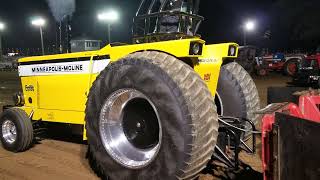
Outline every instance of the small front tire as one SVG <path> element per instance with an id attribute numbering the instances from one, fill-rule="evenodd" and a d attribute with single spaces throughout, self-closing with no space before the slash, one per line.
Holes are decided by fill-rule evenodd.
<path id="1" fill-rule="evenodd" d="M 29 119 L 27 115 L 23 110 L 16 108 L 6 109 L 1 115 L 0 118 L 0 137 L 2 145 L 6 150 L 13 152 L 22 152 L 27 150 L 32 146 L 33 140 L 33 128 L 31 120 Z"/>

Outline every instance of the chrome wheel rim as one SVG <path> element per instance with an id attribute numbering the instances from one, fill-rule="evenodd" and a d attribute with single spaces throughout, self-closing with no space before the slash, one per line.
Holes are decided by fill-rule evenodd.
<path id="1" fill-rule="evenodd" d="M 104 148 L 115 161 L 121 165 L 130 169 L 140 169 L 150 164 L 156 158 L 161 146 L 162 138 L 162 129 L 157 109 L 150 99 L 141 92 L 134 89 L 120 89 L 109 96 L 106 100 L 101 110 L 99 120 L 99 127 L 100 135 Z"/>
<path id="2" fill-rule="evenodd" d="M 2 133 L 3 139 L 4 139 L 6 143 L 12 144 L 16 141 L 17 137 L 17 133 L 15 124 L 10 120 L 5 120 L 3 124 L 2 125 Z"/>

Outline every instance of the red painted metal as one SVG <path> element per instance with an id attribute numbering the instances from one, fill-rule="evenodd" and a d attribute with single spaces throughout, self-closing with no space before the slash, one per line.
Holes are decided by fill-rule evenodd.
<path id="1" fill-rule="evenodd" d="M 320 95 L 319 91 L 308 91 L 297 93 L 300 95 L 299 100 L 299 106 L 293 103 L 288 103 L 272 104 L 263 110 L 265 114 L 262 120 L 262 159 L 264 174 L 264 180 L 273 180 L 270 167 L 272 167 L 272 161 L 269 137 L 272 136 L 272 131 L 273 125 L 275 121 L 275 113 L 278 112 L 285 113 L 292 116 L 320 123 L 320 113 L 319 109 L 320 105 Z"/>
<path id="2" fill-rule="evenodd" d="M 289 63 L 287 67 L 287 72 L 291 75 L 293 76 L 297 71 L 297 67 L 296 63 L 289 62 Z"/>
<path id="3" fill-rule="evenodd" d="M 302 118 L 316 122 L 320 122 L 320 114 L 319 110 L 320 104 L 320 95 L 316 94 L 308 94 L 310 95 L 306 95 L 300 96 L 299 103 L 300 110 L 303 115 L 303 117 Z"/>
<path id="4" fill-rule="evenodd" d="M 256 67 L 258 75 L 262 76 L 266 76 L 270 71 L 283 71 L 283 69 L 285 62 L 281 61 L 277 62 L 267 59 L 265 59 L 263 63 L 261 65 L 257 65 Z"/>
<path id="5" fill-rule="evenodd" d="M 284 61 L 277 61 L 269 60 L 265 60 L 266 68 L 269 70 L 278 71 L 282 71 L 285 63 Z"/>
<path id="6" fill-rule="evenodd" d="M 317 53 L 306 57 L 306 60 L 311 62 L 312 60 L 316 60 L 318 62 L 319 68 L 320 66 L 320 53 Z"/>

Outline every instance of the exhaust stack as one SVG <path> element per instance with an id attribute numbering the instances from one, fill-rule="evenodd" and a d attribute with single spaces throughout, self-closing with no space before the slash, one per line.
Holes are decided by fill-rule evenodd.
<path id="1" fill-rule="evenodd" d="M 71 53 L 71 46 L 70 42 L 72 37 L 72 31 L 71 20 L 71 16 L 69 15 L 67 16 L 65 16 L 59 23 L 58 27 L 57 32 L 59 35 L 59 48 L 58 46 L 59 53 Z"/>

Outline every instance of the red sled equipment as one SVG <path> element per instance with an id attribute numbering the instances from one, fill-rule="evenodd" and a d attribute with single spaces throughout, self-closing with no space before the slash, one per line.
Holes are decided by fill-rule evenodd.
<path id="1" fill-rule="evenodd" d="M 316 180 L 320 179 L 320 147 L 318 138 L 320 137 L 320 91 L 316 90 L 308 90 L 305 91 L 294 93 L 294 95 L 299 96 L 297 104 L 292 102 L 271 104 L 262 110 L 261 111 L 264 115 L 262 122 L 262 158 L 264 174 L 264 180 Z M 276 93 L 281 93 L 281 90 Z"/>

